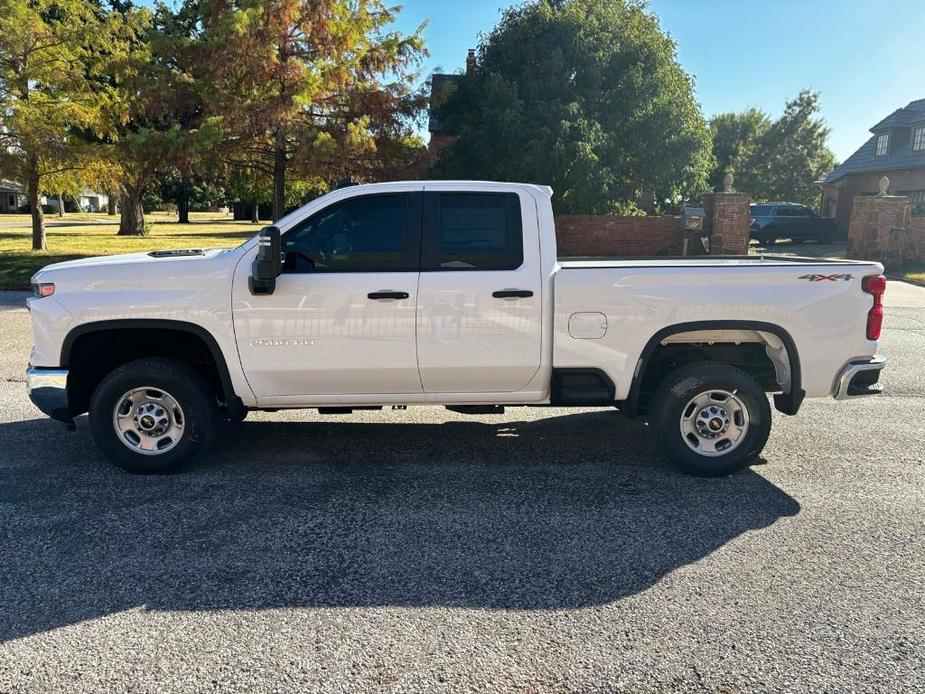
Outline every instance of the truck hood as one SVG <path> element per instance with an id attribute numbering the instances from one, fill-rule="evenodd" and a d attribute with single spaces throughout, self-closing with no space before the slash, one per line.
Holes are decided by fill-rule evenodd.
<path id="1" fill-rule="evenodd" d="M 239 253 L 222 249 L 141 253 L 86 258 L 47 265 L 32 277 L 33 283 L 54 283 L 56 287 L 55 296 L 64 301 L 70 295 L 94 296 L 90 301 L 109 301 L 103 295 L 113 292 L 112 300 L 118 302 L 125 301 L 126 292 L 131 292 L 131 296 L 137 296 L 146 289 L 152 292 L 181 293 L 195 292 L 205 284 L 217 282 L 230 282 L 231 274 L 238 260 Z"/>
<path id="2" fill-rule="evenodd" d="M 108 268 L 114 266 L 157 266 L 169 262 L 193 263 L 214 257 L 228 249 L 188 249 L 183 250 L 157 251 L 82 258 L 51 264 L 42 268 L 38 273 L 55 272 L 61 270 L 73 270 L 78 269 L 89 270 L 95 268 Z M 137 272 L 144 272 L 146 268 L 138 267 Z"/>

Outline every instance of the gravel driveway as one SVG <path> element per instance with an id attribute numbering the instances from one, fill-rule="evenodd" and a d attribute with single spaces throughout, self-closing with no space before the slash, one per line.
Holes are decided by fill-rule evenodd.
<path id="1" fill-rule="evenodd" d="M 182 475 L 134 478 L 111 467 L 96 453 L 83 418 L 73 434 L 33 410 L 21 381 L 29 348 L 28 315 L 15 294 L 0 299 L 0 691 L 421 691 L 506 691 L 913 692 L 925 690 L 925 290 L 891 282 L 882 351 L 889 359 L 885 396 L 854 402 L 808 401 L 796 419 L 777 414 L 764 463 L 724 480 L 682 477 L 654 454 L 642 425 L 605 410 L 511 409 L 503 416 L 464 417 L 434 407 L 322 417 L 308 411 L 254 415 L 222 441 L 212 460 Z"/>

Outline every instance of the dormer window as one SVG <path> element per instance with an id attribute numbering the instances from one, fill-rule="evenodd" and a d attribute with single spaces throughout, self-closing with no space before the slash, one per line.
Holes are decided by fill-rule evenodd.
<path id="1" fill-rule="evenodd" d="M 925 126 L 915 127 L 913 131 L 913 142 L 912 147 L 913 151 L 918 151 L 925 150 Z"/>
<path id="2" fill-rule="evenodd" d="M 876 145 L 875 156 L 879 157 L 887 154 L 889 147 L 889 133 L 879 134 L 876 140 Z"/>

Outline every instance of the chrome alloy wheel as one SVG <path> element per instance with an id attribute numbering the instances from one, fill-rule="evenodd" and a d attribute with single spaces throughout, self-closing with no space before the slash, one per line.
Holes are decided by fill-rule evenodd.
<path id="1" fill-rule="evenodd" d="M 126 392 L 117 400 L 113 413 L 113 426 L 120 441 L 131 450 L 144 455 L 157 455 L 165 453 L 175 447 L 183 436 L 185 419 L 182 409 L 174 397 L 162 389 L 153 387 L 139 387 Z"/>
<path id="2" fill-rule="evenodd" d="M 748 410 L 735 393 L 722 390 L 707 390 L 693 397 L 681 411 L 680 428 L 682 437 L 689 448 L 700 455 L 711 457 L 725 455 L 736 449 L 744 440 L 748 431 L 749 423 Z"/>

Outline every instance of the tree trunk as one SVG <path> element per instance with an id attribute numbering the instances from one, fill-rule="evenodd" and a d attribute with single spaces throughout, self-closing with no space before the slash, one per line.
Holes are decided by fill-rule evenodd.
<path id="1" fill-rule="evenodd" d="M 59 218 L 64 216 L 64 202 L 62 193 L 59 192 L 57 197 L 58 203 L 58 210 L 57 215 Z"/>
<path id="2" fill-rule="evenodd" d="M 40 176 L 38 166 L 38 157 L 30 154 L 27 158 L 27 177 L 28 197 L 32 221 L 32 250 L 47 250 L 47 243 L 43 214 L 40 202 Z"/>
<path id="3" fill-rule="evenodd" d="M 259 201 L 255 201 L 251 204 L 250 213 L 250 219 L 251 223 L 258 224 L 260 220 L 259 217 Z"/>
<path id="4" fill-rule="evenodd" d="M 143 236 L 145 232 L 144 223 L 144 213 L 142 203 L 143 185 L 124 183 L 120 187 L 120 226 L 117 235 L 130 236 Z"/>
<path id="5" fill-rule="evenodd" d="M 189 223 L 189 195 L 183 192 L 179 197 L 178 202 L 178 223 L 186 224 Z"/>
<path id="6" fill-rule="evenodd" d="M 110 216 L 116 216 L 116 204 L 115 200 L 116 192 L 111 190 L 107 192 L 107 214 Z"/>
<path id="7" fill-rule="evenodd" d="M 277 131 L 275 138 L 275 147 L 273 181 L 272 216 L 274 222 L 280 219 L 285 214 L 285 178 L 287 163 L 287 153 L 286 149 L 285 136 L 281 131 Z"/>

